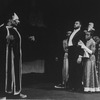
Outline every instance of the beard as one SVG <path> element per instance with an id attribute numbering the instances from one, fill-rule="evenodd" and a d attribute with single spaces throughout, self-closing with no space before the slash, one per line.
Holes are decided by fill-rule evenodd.
<path id="1" fill-rule="evenodd" d="M 74 29 L 78 29 L 79 27 L 80 26 L 76 27 L 74 25 Z"/>

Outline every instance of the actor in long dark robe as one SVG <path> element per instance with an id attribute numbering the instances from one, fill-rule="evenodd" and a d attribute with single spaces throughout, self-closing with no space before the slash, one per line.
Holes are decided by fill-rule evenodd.
<path id="1" fill-rule="evenodd" d="M 21 96 L 19 97 L 24 98 L 27 96 L 22 94 L 21 93 L 22 87 L 21 87 L 22 71 L 22 59 L 21 44 L 21 37 L 16 27 L 20 21 L 19 20 L 18 16 L 17 16 L 15 12 L 11 19 L 8 20 L 7 25 L 2 26 L 4 27 L 6 31 L 0 34 L 4 35 L 1 37 L 0 38 L 1 41 L 3 38 L 3 42 L 0 43 L 0 45 L 2 48 L 1 54 L 3 58 L 3 59 L 0 57 L 1 58 L 3 62 L 0 64 L 3 64 L 2 69 L 3 67 L 3 72 L 5 72 L 5 74 L 3 74 L 5 78 L 3 78 L 3 82 L 5 82 L 5 87 L 3 85 L 3 88 L 5 88 L 5 91 L 7 94 L 11 94 Z"/>
<path id="2" fill-rule="evenodd" d="M 21 73 L 22 69 L 22 61 L 20 60 L 22 60 L 21 56 L 22 58 L 21 47 L 21 37 L 19 33 L 16 28 L 12 28 L 8 26 L 7 28 L 6 26 L 7 30 L 7 35 L 9 35 L 9 34 L 13 36 L 12 39 L 8 40 L 8 42 L 6 46 L 6 78 L 5 91 L 9 93 L 12 93 L 13 91 L 13 87 L 14 89 L 14 94 L 19 94 L 21 90 L 21 77 L 22 77 L 21 75 L 22 71 Z"/>

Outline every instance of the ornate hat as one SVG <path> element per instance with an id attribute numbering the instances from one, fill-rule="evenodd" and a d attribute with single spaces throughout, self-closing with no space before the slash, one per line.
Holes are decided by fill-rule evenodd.
<path id="1" fill-rule="evenodd" d="M 19 19 L 19 18 L 15 12 L 14 15 L 12 17 L 13 20 Z"/>

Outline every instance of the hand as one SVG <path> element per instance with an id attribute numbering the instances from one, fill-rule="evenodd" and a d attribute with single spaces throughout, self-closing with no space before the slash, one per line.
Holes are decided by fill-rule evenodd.
<path id="1" fill-rule="evenodd" d="M 8 40 L 14 40 L 14 36 L 13 35 L 9 35 L 5 38 Z"/>
<path id="2" fill-rule="evenodd" d="M 79 45 L 82 47 L 80 48 L 84 48 L 85 45 L 84 44 L 81 40 L 78 42 L 78 46 Z"/>
<path id="3" fill-rule="evenodd" d="M 84 30 L 85 34 L 87 31 L 88 30 Z"/>
<path id="4" fill-rule="evenodd" d="M 78 57 L 77 62 L 79 65 L 81 63 L 82 59 L 82 57 Z"/>
<path id="5" fill-rule="evenodd" d="M 73 32 L 71 31 L 66 32 L 69 34 L 70 34 Z"/>
<path id="6" fill-rule="evenodd" d="M 80 40 L 78 43 L 78 45 L 82 46 L 84 43 Z"/>
<path id="7" fill-rule="evenodd" d="M 73 31 L 68 31 L 66 35 L 66 36 L 70 36 L 70 35 L 72 32 Z"/>
<path id="8" fill-rule="evenodd" d="M 29 39 L 32 39 L 30 40 L 35 41 L 35 37 L 34 36 L 30 36 Z"/>

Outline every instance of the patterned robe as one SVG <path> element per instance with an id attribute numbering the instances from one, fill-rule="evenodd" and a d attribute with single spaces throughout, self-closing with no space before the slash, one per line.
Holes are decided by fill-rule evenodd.
<path id="1" fill-rule="evenodd" d="M 100 44 L 99 42 L 97 49 L 97 53 L 96 54 L 97 58 L 96 60 L 97 62 L 96 61 L 97 65 L 97 69 L 98 75 L 99 85 L 100 87 Z"/>
<path id="2" fill-rule="evenodd" d="M 87 92 L 93 92 L 100 91 L 98 79 L 96 67 L 96 59 L 94 54 L 96 49 L 95 46 L 95 41 L 92 39 L 91 39 L 86 42 L 86 46 L 91 50 L 92 50 L 93 53 L 91 54 L 89 54 L 89 58 L 84 57 L 83 59 L 84 73 L 83 81 L 84 85 L 84 91 Z"/>
<path id="3" fill-rule="evenodd" d="M 99 85 L 100 87 L 100 38 L 98 36 L 94 36 L 93 38 L 96 43 L 96 52 L 95 53 L 96 57 L 96 61 L 97 71 L 98 75 Z"/>

